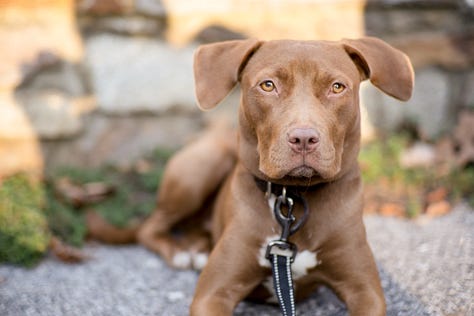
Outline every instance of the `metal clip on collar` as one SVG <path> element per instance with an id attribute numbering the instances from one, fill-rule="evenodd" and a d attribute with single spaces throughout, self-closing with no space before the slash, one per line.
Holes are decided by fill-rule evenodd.
<path id="1" fill-rule="evenodd" d="M 277 221 L 281 225 L 282 229 L 281 235 L 279 240 L 274 240 L 269 243 L 267 247 L 266 254 L 266 258 L 269 259 L 271 255 L 278 255 L 287 257 L 291 258 L 291 262 L 293 262 L 297 252 L 297 248 L 295 244 L 289 242 L 288 240 L 289 236 L 295 232 L 290 228 L 296 219 L 292 214 L 293 210 L 294 203 L 293 199 L 286 195 L 286 187 L 284 187 L 280 196 L 276 199 L 274 207 L 274 215 Z M 285 215 L 282 211 L 282 206 L 287 206 L 287 211 Z M 268 187 L 271 193 L 271 184 L 269 184 Z"/>

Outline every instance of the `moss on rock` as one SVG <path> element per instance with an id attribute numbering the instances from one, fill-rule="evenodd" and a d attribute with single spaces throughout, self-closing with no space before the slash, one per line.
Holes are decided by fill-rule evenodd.
<path id="1" fill-rule="evenodd" d="M 23 173 L 9 177 L 0 183 L 0 262 L 12 263 L 27 266 L 31 266 L 38 262 L 47 250 L 50 238 L 50 235 L 46 218 L 42 211 L 42 207 L 44 202 L 44 194 L 41 182 L 33 180 Z"/>

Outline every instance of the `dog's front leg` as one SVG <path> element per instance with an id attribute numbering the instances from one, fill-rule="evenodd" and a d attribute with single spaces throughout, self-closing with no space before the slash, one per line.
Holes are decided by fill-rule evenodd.
<path id="1" fill-rule="evenodd" d="M 243 236 L 230 227 L 221 238 L 210 255 L 209 260 L 207 264 L 201 273 L 197 286 L 193 302 L 191 306 L 190 316 L 228 316 L 232 315 L 235 306 L 249 294 L 264 278 L 264 271 L 258 264 L 256 250 L 250 246 L 252 243 Z"/>
<path id="2" fill-rule="evenodd" d="M 346 305 L 351 316 L 386 316 L 386 305 L 384 296 L 373 255 L 366 241 L 359 243 L 358 246 L 354 244 L 346 248 L 342 247 L 337 251 L 327 253 L 326 257 L 321 256 L 322 264 L 320 267 L 325 273 L 324 281 L 331 287 Z"/>

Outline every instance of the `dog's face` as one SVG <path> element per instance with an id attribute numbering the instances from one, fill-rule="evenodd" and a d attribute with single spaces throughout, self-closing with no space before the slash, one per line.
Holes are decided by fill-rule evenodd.
<path id="1" fill-rule="evenodd" d="M 258 159 L 258 170 L 267 177 L 274 180 L 285 178 L 300 178 L 307 183 L 311 178 L 333 179 L 341 170 L 342 153 L 348 145 L 357 146 L 347 142 L 346 135 L 359 133 L 359 118 L 358 91 L 360 80 L 360 74 L 357 68 L 345 51 L 335 44 L 320 42 L 269 42 L 262 45 L 250 59 L 242 73 L 241 84 L 242 93 L 241 114 L 241 126 L 249 126 L 242 133 L 242 142 L 255 142 Z"/>
<path id="2" fill-rule="evenodd" d="M 413 83 L 413 73 L 407 57 L 379 40 L 366 39 L 358 41 L 330 42 L 316 41 L 281 41 L 259 42 L 250 40 L 227 42 L 205 46 L 195 56 L 196 92 L 202 108 L 211 108 L 226 95 L 237 81 L 241 82 L 240 133 L 239 155 L 243 164 L 256 176 L 279 183 L 305 185 L 334 180 L 355 166 L 359 146 L 360 122 L 359 101 L 359 83 L 368 78 L 382 90 L 400 99 L 406 99 L 410 96 Z M 219 76 L 221 81 L 212 80 L 211 87 L 208 83 L 209 76 Z M 227 59 L 221 65 L 218 56 L 227 55 Z M 207 54 L 214 55 L 202 57 Z"/>

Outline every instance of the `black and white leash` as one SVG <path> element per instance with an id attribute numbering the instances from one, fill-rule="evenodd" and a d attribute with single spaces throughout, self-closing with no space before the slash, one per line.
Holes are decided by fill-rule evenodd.
<path id="1" fill-rule="evenodd" d="M 309 214 L 309 208 L 305 199 L 300 195 L 295 193 L 290 196 L 287 193 L 286 187 L 282 187 L 281 194 L 276 198 L 273 209 L 275 218 L 282 228 L 282 232 L 280 238 L 272 241 L 267 245 L 266 254 L 266 258 L 271 262 L 274 287 L 281 310 L 284 316 L 295 316 L 296 314 L 294 290 L 291 267 L 297 253 L 297 246 L 289 241 L 289 237 L 297 231 L 305 222 Z M 303 205 L 304 212 L 302 216 L 297 220 L 293 214 L 293 210 L 295 199 Z M 271 201 L 272 190 L 270 181 L 268 181 L 266 195 L 268 200 Z M 286 207 L 286 213 L 282 210 Z"/>

